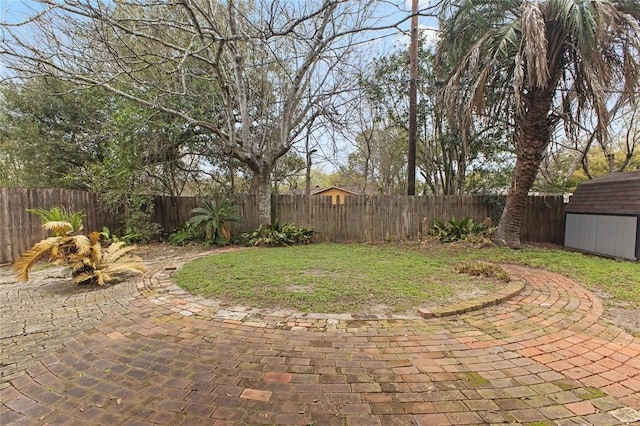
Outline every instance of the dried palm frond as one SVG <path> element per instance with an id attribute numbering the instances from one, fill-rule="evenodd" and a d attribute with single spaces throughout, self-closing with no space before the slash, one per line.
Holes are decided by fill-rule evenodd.
<path id="1" fill-rule="evenodd" d="M 135 273 L 142 273 L 146 272 L 146 267 L 140 262 L 132 259 L 112 264 L 110 264 L 107 268 L 103 270 L 103 272 L 116 273 L 130 272 Z"/>
<path id="2" fill-rule="evenodd" d="M 87 234 L 87 237 L 90 241 L 92 245 L 97 244 L 99 241 L 101 237 L 102 233 L 98 231 L 94 231 Z"/>
<path id="3" fill-rule="evenodd" d="M 92 247 L 92 243 L 88 237 L 84 235 L 76 235 L 72 237 L 73 239 L 73 243 L 75 247 L 75 252 L 80 255 L 86 256 L 90 255 Z"/>
<path id="4" fill-rule="evenodd" d="M 64 264 L 70 267 L 74 279 L 74 283 L 78 284 L 93 280 L 99 285 L 104 285 L 115 278 L 115 275 L 128 272 L 141 273 L 146 271 L 141 259 L 131 253 L 135 246 L 128 246 L 123 242 L 114 243 L 104 250 L 100 243 L 100 233 L 96 232 L 86 235 L 68 235 L 69 224 L 65 222 L 47 222 L 47 229 L 61 231 L 66 235 L 50 237 L 37 243 L 17 260 L 14 266 L 16 276 L 19 280 L 28 281 L 28 272 L 36 260 L 49 252 L 49 261 L 55 264 Z"/>
<path id="5" fill-rule="evenodd" d="M 48 252 L 53 248 L 58 246 L 66 237 L 49 237 L 37 243 L 30 249 L 25 252 L 14 264 L 14 269 L 17 279 L 26 282 L 29 278 L 28 272 L 30 268 L 37 259 Z"/>
<path id="6" fill-rule="evenodd" d="M 98 282 L 97 276 L 99 273 L 99 271 L 94 270 L 90 272 L 83 272 L 79 274 L 74 277 L 73 281 L 76 285 L 95 280 Z M 103 279 L 103 284 L 100 285 L 104 285 L 104 281 Z"/>
<path id="7" fill-rule="evenodd" d="M 91 258 L 84 255 L 79 254 L 75 253 L 69 255 L 67 259 L 68 264 L 71 268 L 72 272 L 76 272 L 84 268 L 88 268 L 95 269 L 95 265 Z"/>
<path id="8" fill-rule="evenodd" d="M 73 232 L 73 226 L 69 222 L 63 221 L 47 221 L 42 225 L 45 230 L 57 236 L 65 236 Z"/>
<path id="9" fill-rule="evenodd" d="M 103 259 L 102 257 L 101 263 L 115 262 L 122 257 L 128 254 L 137 248 L 136 246 L 129 246 L 122 242 L 117 242 L 112 244 L 104 250 Z M 141 259 L 137 255 L 135 260 L 140 261 Z"/>
<path id="10" fill-rule="evenodd" d="M 126 273 L 142 273 L 146 272 L 146 267 L 138 260 L 131 256 L 124 256 L 113 262 L 105 262 L 105 259 L 92 270 L 88 271 L 83 271 L 74 277 L 74 283 L 78 284 L 89 281 L 92 281 L 101 286 L 115 279 L 116 275 Z"/>

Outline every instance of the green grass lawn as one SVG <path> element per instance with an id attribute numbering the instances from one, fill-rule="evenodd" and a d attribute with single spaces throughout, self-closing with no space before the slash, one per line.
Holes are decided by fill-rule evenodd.
<path id="1" fill-rule="evenodd" d="M 640 307 L 640 263 L 606 258 L 560 249 L 554 249 L 531 246 L 526 246 L 520 250 L 513 250 L 506 248 L 485 248 L 478 250 L 467 249 L 459 250 L 442 246 L 442 252 L 451 256 L 458 256 L 462 259 L 469 260 L 489 260 L 493 262 L 515 263 L 548 270 L 569 277 L 589 289 L 605 291 L 613 298 Z"/>
<path id="2" fill-rule="evenodd" d="M 416 307 L 433 306 L 456 301 L 491 291 L 505 285 L 494 279 L 473 277 L 455 272 L 454 266 L 460 262 L 480 260 L 495 262 L 518 263 L 547 269 L 570 277 L 590 288 L 604 290 L 616 298 L 640 306 L 640 264 L 611 260 L 554 249 L 528 247 L 518 251 L 502 248 L 475 248 L 465 244 L 407 243 L 403 244 L 320 244 L 275 248 L 256 248 L 212 255 L 189 263 L 175 273 L 174 278 L 180 287 L 206 297 L 214 297 L 230 303 L 265 308 L 286 308 L 309 312 L 357 313 L 382 305 L 394 312 L 415 312 Z"/>
<path id="3" fill-rule="evenodd" d="M 478 278 L 456 273 L 450 258 L 429 256 L 414 246 L 397 245 L 337 244 L 314 244 L 297 246 L 273 248 L 255 248 L 205 257 L 190 263 L 178 271 L 174 276 L 179 286 L 206 297 L 214 297 L 233 303 L 243 304 L 255 307 L 279 307 L 311 312 L 355 313 L 364 311 L 373 306 L 384 305 L 394 312 L 413 310 L 418 306 L 434 306 L 478 293 L 491 291 L 504 284 L 495 280 Z"/>

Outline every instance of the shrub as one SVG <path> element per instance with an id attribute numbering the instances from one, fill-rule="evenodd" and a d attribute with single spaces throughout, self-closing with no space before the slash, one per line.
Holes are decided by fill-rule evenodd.
<path id="1" fill-rule="evenodd" d="M 50 221 L 43 224 L 44 228 L 53 235 L 37 243 L 20 257 L 14 265 L 15 274 L 19 280 L 28 281 L 29 277 L 28 272 L 37 259 L 48 253 L 50 262 L 57 264 L 63 264 L 69 267 L 75 284 L 92 283 L 103 285 L 113 280 L 118 275 L 129 272 L 138 273 L 144 272 L 145 268 L 140 258 L 131 253 L 135 246 L 126 246 L 124 242 L 111 243 L 106 249 L 100 243 L 101 233 L 96 231 L 85 235 L 73 234 L 73 224 L 63 221 Z"/>
<path id="2" fill-rule="evenodd" d="M 506 271 L 497 265 L 478 261 L 476 262 L 464 262 L 457 265 L 453 268 L 459 273 L 465 273 L 474 276 L 494 277 L 506 283 L 510 281 L 510 277 Z"/>
<path id="3" fill-rule="evenodd" d="M 454 217 L 447 222 L 436 220 L 434 225 L 431 230 L 431 235 L 432 235 L 442 242 L 451 242 L 468 239 L 469 237 L 486 234 L 490 231 L 484 223 L 475 223 L 474 219 L 466 218 L 458 220 Z"/>
<path id="4" fill-rule="evenodd" d="M 239 214 L 239 206 L 233 204 L 231 200 L 225 199 L 218 203 L 214 200 L 204 200 L 201 207 L 196 207 L 191 211 L 194 216 L 186 223 L 188 227 L 196 238 L 201 239 L 206 243 L 220 245 L 227 244 L 231 237 L 229 224 L 240 222 L 242 218 Z"/>
<path id="5" fill-rule="evenodd" d="M 199 239 L 189 223 L 187 223 L 169 235 L 168 240 L 169 244 L 177 245 L 181 246 L 188 242 L 194 241 L 198 241 Z"/>
<path id="6" fill-rule="evenodd" d="M 131 231 L 119 237 L 114 233 L 110 231 L 108 227 L 105 226 L 100 233 L 101 236 L 106 243 L 114 243 L 123 242 L 127 244 L 131 244 L 132 242 L 139 241 L 142 236 L 138 233 Z"/>
<path id="7" fill-rule="evenodd" d="M 246 245 L 259 246 L 257 245 L 276 246 L 283 246 L 295 244 L 303 244 L 310 243 L 312 239 L 313 231 L 305 228 L 300 228 L 292 223 L 285 223 L 281 225 L 276 221 L 272 224 L 261 225 L 257 230 L 243 234 L 241 238 Z"/>

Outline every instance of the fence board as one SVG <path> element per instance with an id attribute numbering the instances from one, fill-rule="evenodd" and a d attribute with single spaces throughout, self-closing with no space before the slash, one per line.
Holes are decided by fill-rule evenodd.
<path id="1" fill-rule="evenodd" d="M 103 225 L 115 230 L 119 224 L 118 215 L 107 212 L 100 203 L 96 194 L 83 191 L 52 189 L 20 188 L 12 188 L 2 187 L 0 191 L 0 263 L 12 262 L 36 242 L 47 236 L 42 228 L 40 218 L 26 211 L 30 208 L 50 209 L 54 207 L 63 207 L 70 211 L 82 211 L 86 212 L 85 231 L 102 230 Z"/>
<path id="2" fill-rule="evenodd" d="M 480 223 L 492 215 L 492 207 L 480 196 L 434 196 L 430 197 L 396 196 L 348 196 L 343 204 L 332 204 L 331 197 L 313 197 L 284 195 L 272 197 L 272 217 L 281 223 L 290 222 L 313 229 L 316 241 L 355 242 L 369 242 L 420 238 L 429 232 L 436 219 L 445 220 L 469 217 Z M 119 216 L 104 209 L 96 194 L 82 191 L 49 189 L 0 188 L 0 263 L 11 262 L 45 235 L 38 217 L 26 212 L 27 207 L 49 209 L 55 206 L 64 207 L 71 211 L 84 210 L 87 215 L 85 226 L 86 231 L 101 230 L 104 225 L 119 233 Z M 549 242 L 563 244 L 564 206 L 562 196 L 546 196 L 542 197 L 528 197 L 521 234 L 523 241 Z M 155 196 L 153 221 L 160 224 L 165 235 L 182 226 L 191 216 L 191 210 L 201 202 L 197 197 L 181 197 Z M 243 195 L 231 198 L 239 207 L 243 221 L 231 227 L 232 233 L 237 234 L 255 229 L 259 226 L 257 197 Z"/>

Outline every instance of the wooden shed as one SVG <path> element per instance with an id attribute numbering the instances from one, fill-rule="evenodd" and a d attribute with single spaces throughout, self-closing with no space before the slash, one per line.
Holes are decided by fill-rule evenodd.
<path id="1" fill-rule="evenodd" d="M 317 189 L 311 193 L 312 196 L 330 196 L 332 201 L 331 201 L 333 205 L 345 203 L 345 197 L 352 195 L 361 195 L 356 191 L 348 189 L 335 186 L 331 186 L 327 188 Z"/>
<path id="2" fill-rule="evenodd" d="M 640 171 L 636 172 L 616 173 L 606 175 L 581 184 L 570 198 L 565 210 L 565 246 L 587 252 L 609 256 L 635 260 L 640 260 Z"/>

